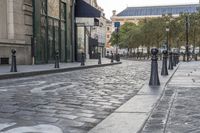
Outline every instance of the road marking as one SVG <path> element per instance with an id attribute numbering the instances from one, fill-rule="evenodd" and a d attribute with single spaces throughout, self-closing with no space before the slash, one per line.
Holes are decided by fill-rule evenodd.
<path id="1" fill-rule="evenodd" d="M 41 85 L 46 83 L 46 81 L 35 81 L 31 82 L 27 82 L 20 85 L 14 85 L 16 86 L 10 85 L 12 86 L 6 86 L 7 89 L 8 88 L 12 88 L 21 87 L 32 86 Z M 4 89 L 5 87 L 4 85 L 4 87 L 0 87 L 0 89 Z"/>
<path id="2" fill-rule="evenodd" d="M 0 123 L 0 131 L 4 129 L 15 125 L 17 123 Z"/>
<path id="3" fill-rule="evenodd" d="M 56 85 L 57 86 L 65 83 L 66 82 L 57 82 L 59 83 L 54 83 L 50 84 L 40 87 L 35 88 L 31 90 L 31 93 L 41 93 L 52 92 L 53 91 L 53 93 L 56 89 Z M 43 90 L 50 87 L 54 87 L 55 89 L 54 90 Z"/>
<path id="4" fill-rule="evenodd" d="M 40 125 L 28 127 L 19 127 L 11 129 L 7 131 L 1 132 L 2 133 L 26 133 L 30 132 L 39 133 L 63 133 L 63 131 L 59 128 L 55 126 L 51 125 L 47 125 L 43 124 L 45 125 Z M 3 127 L 6 128 L 10 126 L 13 126 L 14 123 L 9 124 L 11 125 L 7 124 L 0 124 L 0 128 L 1 126 L 5 126 Z"/>

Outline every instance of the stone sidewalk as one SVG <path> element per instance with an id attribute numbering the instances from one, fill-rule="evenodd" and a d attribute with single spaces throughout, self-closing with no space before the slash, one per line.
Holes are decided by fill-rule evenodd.
<path id="1" fill-rule="evenodd" d="M 161 99 L 152 113 L 144 127 L 142 131 L 142 133 L 199 133 L 200 131 L 200 76 L 200 62 L 184 62 L 186 63 L 181 63 L 181 64 L 178 70 L 173 77 L 167 86 L 163 95 Z"/>
<path id="2" fill-rule="evenodd" d="M 104 58 L 102 58 L 102 64 L 100 65 L 98 65 L 98 61 L 99 60 L 95 59 L 86 60 L 85 65 L 86 66 L 80 66 L 80 62 L 66 63 L 60 63 L 60 67 L 59 69 L 55 69 L 54 66 L 54 64 L 50 64 L 32 65 L 17 65 L 17 71 L 19 72 L 10 72 L 11 66 L 9 65 L 0 65 L 0 79 L 16 78 L 21 77 L 25 77 L 37 75 L 48 74 L 53 73 L 64 72 L 76 70 L 92 68 L 99 67 L 107 66 L 112 65 L 119 64 L 122 62 L 117 62 L 111 63 L 110 59 Z"/>
<path id="3" fill-rule="evenodd" d="M 54 64 L 43 64 L 39 65 L 17 65 L 18 72 L 25 72 L 36 71 L 47 70 L 54 69 Z M 76 67 L 80 66 L 80 62 L 74 62 L 72 63 L 60 63 L 60 68 L 63 68 Z M 11 69 L 10 65 L 0 65 L 0 76 L 1 74 L 10 73 L 10 67 Z M 86 60 L 86 65 L 96 65 L 98 64 L 98 60 L 96 59 L 89 59 L 91 60 Z M 110 63 L 110 60 L 105 58 L 102 58 L 102 64 L 105 64 Z"/>
<path id="4" fill-rule="evenodd" d="M 181 62 L 178 67 L 174 74 L 163 88 L 161 82 L 161 87 L 153 89 L 147 86 L 142 88 L 135 97 L 134 97 L 118 109 L 117 110 L 89 132 L 90 133 L 145 133 L 200 133 L 200 72 L 200 62 L 191 61 L 193 62 Z M 162 83 L 165 79 L 161 79 Z"/>

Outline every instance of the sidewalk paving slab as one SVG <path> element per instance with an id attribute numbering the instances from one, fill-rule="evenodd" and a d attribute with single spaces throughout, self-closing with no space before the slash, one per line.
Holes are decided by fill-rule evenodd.
<path id="1" fill-rule="evenodd" d="M 154 108 L 157 104 L 160 99 L 167 84 L 170 80 L 178 68 L 178 65 L 173 71 L 169 71 L 169 75 L 167 76 L 160 76 L 161 86 L 157 87 L 152 87 L 148 86 L 148 82 L 146 82 L 144 86 L 142 88 L 138 93 L 138 94 L 131 99 L 119 108 L 112 114 L 91 130 L 90 129 L 89 133 L 135 133 L 140 132 L 151 113 Z"/>
<path id="2" fill-rule="evenodd" d="M 73 63 L 60 63 L 60 68 L 58 69 L 54 68 L 54 64 L 50 64 L 36 65 L 19 65 L 17 66 L 18 72 L 9 72 L 10 70 L 10 65 L 6 65 L 0 66 L 0 80 L 5 79 L 15 78 L 24 77 L 39 75 L 55 73 L 71 71 L 85 69 L 93 68 L 98 67 L 103 67 L 113 65 L 121 64 L 121 62 L 118 62 L 110 63 L 110 60 L 108 59 L 102 59 L 102 64 L 99 65 L 97 60 L 91 60 L 87 61 L 85 66 L 80 66 L 80 63 L 77 62 Z"/>
<path id="3" fill-rule="evenodd" d="M 198 101 L 200 101 L 200 97 L 199 82 L 195 82 L 200 79 L 200 77 L 198 74 L 200 70 L 200 62 L 195 62 L 191 61 L 193 62 L 185 62 L 180 64 L 179 68 L 170 81 L 167 85 L 163 95 L 162 95 L 161 99 L 157 105 L 152 112 L 150 116 L 144 126 L 142 130 L 142 133 L 199 133 L 200 131 L 200 122 L 199 124 L 200 119 L 199 115 L 200 105 Z"/>

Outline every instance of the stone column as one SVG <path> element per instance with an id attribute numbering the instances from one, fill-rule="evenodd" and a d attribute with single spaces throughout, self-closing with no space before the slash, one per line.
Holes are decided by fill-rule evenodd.
<path id="1" fill-rule="evenodd" d="M 14 39 L 14 12 L 13 5 L 14 7 L 13 2 L 15 1 L 11 0 L 7 0 L 7 25 L 8 35 L 8 39 Z"/>
<path id="2" fill-rule="evenodd" d="M 7 1 L 5 0 L 0 0 L 0 17 L 1 15 L 0 22 L 0 39 L 6 39 L 7 37 L 7 8 L 6 4 L 7 6 Z"/>

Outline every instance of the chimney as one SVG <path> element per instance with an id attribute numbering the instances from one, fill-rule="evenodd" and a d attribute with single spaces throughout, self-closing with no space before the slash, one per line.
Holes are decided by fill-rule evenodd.
<path id="1" fill-rule="evenodd" d="M 114 17 L 115 15 L 116 17 L 116 10 L 114 10 L 112 12 Z"/>

